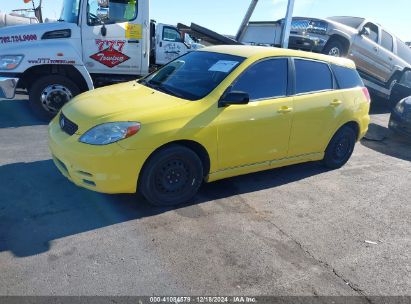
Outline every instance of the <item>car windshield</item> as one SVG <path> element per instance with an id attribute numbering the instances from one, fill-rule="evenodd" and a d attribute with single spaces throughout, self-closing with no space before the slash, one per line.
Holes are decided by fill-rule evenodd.
<path id="1" fill-rule="evenodd" d="M 347 17 L 341 16 L 343 17 L 331 17 L 327 18 L 329 19 L 336 22 L 341 23 L 352 28 L 357 29 L 365 20 L 364 18 L 354 17 Z"/>
<path id="2" fill-rule="evenodd" d="M 79 10 L 80 4 L 80 0 L 63 0 L 62 6 L 62 10 L 61 15 L 59 21 L 63 21 L 71 23 L 78 23 Z"/>
<path id="3" fill-rule="evenodd" d="M 201 51 L 191 52 L 173 61 L 154 73 L 140 80 L 139 83 L 171 95 L 190 100 L 198 100 L 208 95 L 213 90 L 239 65 L 246 59 L 242 57 L 217 53 Z"/>
<path id="4" fill-rule="evenodd" d="M 401 84 L 410 88 L 411 88 L 411 70 L 406 70 L 408 71 L 405 71 L 400 81 L 400 85 Z"/>

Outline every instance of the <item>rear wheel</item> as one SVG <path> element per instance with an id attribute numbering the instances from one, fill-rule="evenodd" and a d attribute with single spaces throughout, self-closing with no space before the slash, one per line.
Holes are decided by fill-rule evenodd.
<path id="1" fill-rule="evenodd" d="M 80 93 L 79 87 L 67 77 L 59 75 L 47 75 L 49 76 L 44 76 L 35 81 L 29 89 L 29 103 L 34 113 L 40 118 L 44 120 L 49 120 L 53 118 L 64 105 L 74 97 Z"/>
<path id="2" fill-rule="evenodd" d="M 151 204 L 159 206 L 171 206 L 186 203 L 192 199 L 196 194 L 203 181 L 203 168 L 201 160 L 195 152 L 183 146 L 173 145 L 161 150 L 153 155 L 144 166 L 140 177 L 139 188 L 141 193 Z"/>
<path id="3" fill-rule="evenodd" d="M 323 163 L 326 167 L 332 169 L 336 169 L 340 168 L 347 163 L 351 156 L 353 152 L 356 141 L 357 135 L 351 127 L 347 126 L 343 126 L 334 136 L 331 140 L 325 152 Z"/>

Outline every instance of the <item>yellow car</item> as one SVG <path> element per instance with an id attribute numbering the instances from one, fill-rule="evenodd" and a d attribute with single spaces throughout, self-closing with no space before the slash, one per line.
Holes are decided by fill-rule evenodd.
<path id="1" fill-rule="evenodd" d="M 67 104 L 49 126 L 49 144 L 55 164 L 66 177 L 79 186 L 102 193 L 134 193 L 139 190 L 149 202 L 158 205 L 173 205 L 188 202 L 194 197 L 202 183 L 298 163 L 321 160 L 328 168 L 339 168 L 347 162 L 353 151 L 355 143 L 365 135 L 369 124 L 370 97 L 359 76 L 352 61 L 318 54 L 282 49 L 246 46 L 219 46 L 204 49 L 184 55 L 143 79 L 99 89 L 80 95 Z"/>

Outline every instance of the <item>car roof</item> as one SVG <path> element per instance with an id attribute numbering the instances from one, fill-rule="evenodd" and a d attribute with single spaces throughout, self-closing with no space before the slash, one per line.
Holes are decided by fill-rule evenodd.
<path id="1" fill-rule="evenodd" d="M 222 45 L 220 46 L 212 46 L 203 48 L 197 51 L 204 51 L 220 53 L 243 57 L 247 58 L 251 58 L 256 60 L 265 58 L 270 57 L 296 57 L 308 59 L 318 60 L 342 66 L 355 69 L 355 65 L 353 61 L 345 58 L 336 57 L 320 54 L 309 52 L 294 50 L 280 48 L 259 46 L 237 45 Z"/>

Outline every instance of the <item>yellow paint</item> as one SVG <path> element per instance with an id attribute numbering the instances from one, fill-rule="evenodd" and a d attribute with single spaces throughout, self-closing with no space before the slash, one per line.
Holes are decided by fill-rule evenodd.
<path id="1" fill-rule="evenodd" d="M 125 27 L 126 31 L 126 39 L 142 39 L 142 26 L 141 24 L 137 24 L 127 23 Z"/>
<path id="2" fill-rule="evenodd" d="M 173 141 L 188 140 L 201 144 L 209 154 L 210 162 L 210 171 L 205 181 L 209 182 L 229 177 L 298 163 L 322 159 L 328 143 L 337 130 L 347 122 L 356 122 L 359 127 L 359 140 L 367 132 L 369 121 L 369 105 L 360 88 L 318 93 L 252 102 L 247 105 L 241 105 L 219 108 L 216 103 L 230 84 L 249 66 L 256 61 L 267 57 L 284 56 L 301 57 L 321 60 L 352 68 L 356 67 L 350 60 L 303 52 L 271 48 L 222 46 L 199 50 L 226 53 L 247 57 L 245 61 L 222 82 L 216 89 L 203 99 L 195 102 L 174 97 L 132 82 L 102 88 L 80 95 L 63 108 L 64 115 L 79 125 L 78 133 L 70 137 L 60 129 L 57 116 L 51 123 L 49 129 L 50 148 L 55 158 L 57 166 L 63 174 L 79 186 L 104 193 L 135 193 L 140 171 L 147 158 L 160 147 Z M 92 127 L 103 123 L 117 121 L 139 121 L 142 127 L 138 134 L 120 142 L 105 146 L 92 146 L 78 142 L 79 137 Z M 329 106 L 336 98 L 343 103 L 337 107 Z M 277 112 L 287 108 L 293 108 L 292 112 Z M 84 180 L 93 181 L 95 186 L 88 184 Z M 85 177 L 84 172 L 91 174 Z M 60 162 L 64 163 L 65 169 Z"/>

